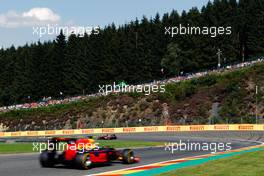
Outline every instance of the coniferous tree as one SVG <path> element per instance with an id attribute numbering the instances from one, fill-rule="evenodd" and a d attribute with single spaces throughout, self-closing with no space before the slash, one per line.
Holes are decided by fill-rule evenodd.
<path id="1" fill-rule="evenodd" d="M 54 41 L 45 42 L 43 43 L 39 42 L 15 48 L 0 49 L 0 106 L 31 101 L 38 101 L 44 97 L 50 96 L 56 98 L 60 97 L 60 91 L 66 96 L 78 95 L 84 93 L 96 93 L 99 89 L 98 85 L 109 84 L 123 80 L 130 84 L 142 83 L 162 78 L 161 68 L 165 68 L 165 71 L 168 76 L 174 76 L 182 72 L 195 72 L 200 70 L 216 68 L 217 64 L 217 51 L 219 47 L 222 51 L 223 64 L 229 64 L 242 61 L 242 56 L 244 52 L 245 60 L 262 55 L 264 52 L 264 41 L 263 37 L 264 33 L 263 17 L 264 13 L 264 3 L 258 0 L 215 0 L 209 2 L 200 9 L 194 8 L 188 11 L 183 11 L 180 15 L 176 10 L 163 14 L 157 14 L 152 18 L 149 19 L 145 17 L 120 26 L 115 26 L 115 24 L 108 25 L 104 29 L 100 29 L 98 35 L 94 30 L 91 35 L 86 34 L 82 37 L 73 35 L 66 39 L 65 35 L 61 32 Z M 213 27 L 232 27 L 232 33 L 229 35 L 219 35 L 215 37 L 208 35 L 179 35 L 172 37 L 169 35 L 164 35 L 165 27 L 179 26 L 180 23 L 182 26 Z"/>

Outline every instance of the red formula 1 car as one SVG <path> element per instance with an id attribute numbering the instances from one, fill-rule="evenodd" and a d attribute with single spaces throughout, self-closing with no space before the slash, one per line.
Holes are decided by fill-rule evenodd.
<path id="1" fill-rule="evenodd" d="M 96 139 L 99 140 L 116 140 L 117 138 L 115 134 L 108 134 L 106 135 L 100 136 Z"/>
<path id="2" fill-rule="evenodd" d="M 93 139 L 84 138 L 80 139 L 70 138 L 54 138 L 48 142 L 48 149 L 44 151 L 40 154 L 40 163 L 42 167 L 52 167 L 57 164 L 62 164 L 66 165 L 73 166 L 80 169 L 89 169 L 93 166 L 100 164 L 109 164 L 113 161 L 119 161 L 125 164 L 131 164 L 137 162 L 139 162 L 140 158 L 134 156 L 134 152 L 130 149 L 118 150 L 112 148 L 106 147 L 99 148 L 101 147 L 96 146 Z M 67 146 L 63 151 L 60 151 L 62 146 Z"/>

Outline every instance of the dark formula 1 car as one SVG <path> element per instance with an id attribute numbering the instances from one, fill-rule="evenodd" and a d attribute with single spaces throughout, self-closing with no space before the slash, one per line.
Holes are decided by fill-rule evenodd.
<path id="1" fill-rule="evenodd" d="M 94 139 L 88 139 L 84 138 L 80 139 L 68 138 L 54 138 L 48 142 L 48 149 L 44 151 L 40 154 L 40 163 L 42 167 L 52 167 L 57 164 L 62 164 L 70 166 L 74 166 L 80 169 L 88 169 L 95 165 L 102 164 L 109 164 L 113 161 L 119 161 L 125 164 L 131 164 L 137 162 L 139 162 L 140 158 L 134 156 L 134 152 L 131 149 L 117 150 L 113 148 L 105 147 L 99 148 L 101 147 L 95 146 Z M 62 146 L 64 146 L 60 144 L 65 144 L 66 148 L 62 151 L 57 150 Z"/>
<path id="2" fill-rule="evenodd" d="M 96 139 L 99 140 L 113 140 L 117 139 L 116 135 L 114 134 L 109 134 L 101 136 L 100 136 Z"/>

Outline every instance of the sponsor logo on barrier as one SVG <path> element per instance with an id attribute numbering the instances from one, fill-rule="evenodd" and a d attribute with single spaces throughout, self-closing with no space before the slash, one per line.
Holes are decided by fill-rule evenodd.
<path id="1" fill-rule="evenodd" d="M 144 132 L 154 132 L 158 131 L 158 127 L 145 127 L 144 130 Z"/>
<path id="2" fill-rule="evenodd" d="M 28 131 L 27 134 L 29 136 L 38 136 L 38 132 L 36 131 Z"/>
<path id="3" fill-rule="evenodd" d="M 0 136 L 4 136 L 6 134 L 4 132 L 0 132 Z"/>
<path id="4" fill-rule="evenodd" d="M 56 131 L 45 131 L 45 135 L 55 135 L 56 133 Z"/>
<path id="5" fill-rule="evenodd" d="M 214 130 L 229 130 L 229 126 L 227 125 L 215 125 L 214 128 Z"/>
<path id="6" fill-rule="evenodd" d="M 204 131 L 204 126 L 190 126 L 190 131 Z"/>
<path id="7" fill-rule="evenodd" d="M 82 132 L 82 134 L 85 134 L 94 133 L 94 130 L 92 129 L 83 129 Z"/>
<path id="8" fill-rule="evenodd" d="M 167 128 L 166 126 L 166 131 L 181 131 L 181 127 L 179 126 L 168 126 Z"/>
<path id="9" fill-rule="evenodd" d="M 253 130 L 254 128 L 254 126 L 252 125 L 241 125 L 237 127 L 240 129 L 238 130 Z"/>
<path id="10" fill-rule="evenodd" d="M 74 130 L 63 130 L 62 133 L 66 135 L 69 135 L 74 134 Z"/>
<path id="11" fill-rule="evenodd" d="M 21 132 L 11 132 L 11 136 L 21 136 Z"/>
<path id="12" fill-rule="evenodd" d="M 130 128 L 123 128 L 123 132 L 127 133 L 136 132 L 136 128 L 134 127 Z"/>
<path id="13" fill-rule="evenodd" d="M 115 131 L 115 129 L 113 128 L 104 128 L 106 129 L 102 129 L 102 133 L 114 133 Z"/>

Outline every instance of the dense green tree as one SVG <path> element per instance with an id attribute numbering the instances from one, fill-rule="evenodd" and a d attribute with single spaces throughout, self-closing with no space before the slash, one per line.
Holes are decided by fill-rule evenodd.
<path id="1" fill-rule="evenodd" d="M 98 85 L 109 84 L 123 80 L 127 83 L 132 84 L 143 83 L 162 78 L 165 76 L 173 76 L 179 74 L 179 72 L 195 72 L 200 70 L 216 68 L 217 64 L 217 51 L 219 47 L 222 51 L 222 56 L 224 64 L 228 64 L 241 62 L 243 53 L 245 60 L 262 55 L 264 52 L 264 3 L 260 0 L 215 0 L 209 2 L 204 6 L 200 10 L 194 7 L 188 11 L 183 11 L 180 15 L 176 10 L 172 10 L 170 13 L 158 14 L 150 18 L 144 17 L 119 26 L 112 24 L 100 29 L 99 32 L 94 31 L 90 34 L 86 34 L 82 36 L 71 35 L 67 37 L 61 32 L 54 41 L 32 43 L 16 48 L 12 46 L 6 49 L 0 49 L 0 106 L 31 101 L 37 101 L 45 97 L 59 98 L 61 91 L 66 96 L 94 93 L 100 89 Z M 231 27 L 233 32 L 229 35 L 219 35 L 215 37 L 208 35 L 177 35 L 173 37 L 164 34 L 167 27 L 179 26 L 181 23 L 183 26 L 208 27 Z M 162 68 L 165 68 L 162 74 Z"/>
<path id="2" fill-rule="evenodd" d="M 164 57 L 161 62 L 161 65 L 168 70 L 170 74 L 175 75 L 179 75 L 180 72 L 183 67 L 184 59 L 183 55 L 182 57 L 182 52 L 178 45 L 179 44 L 171 43 L 168 46 L 166 55 Z"/>

